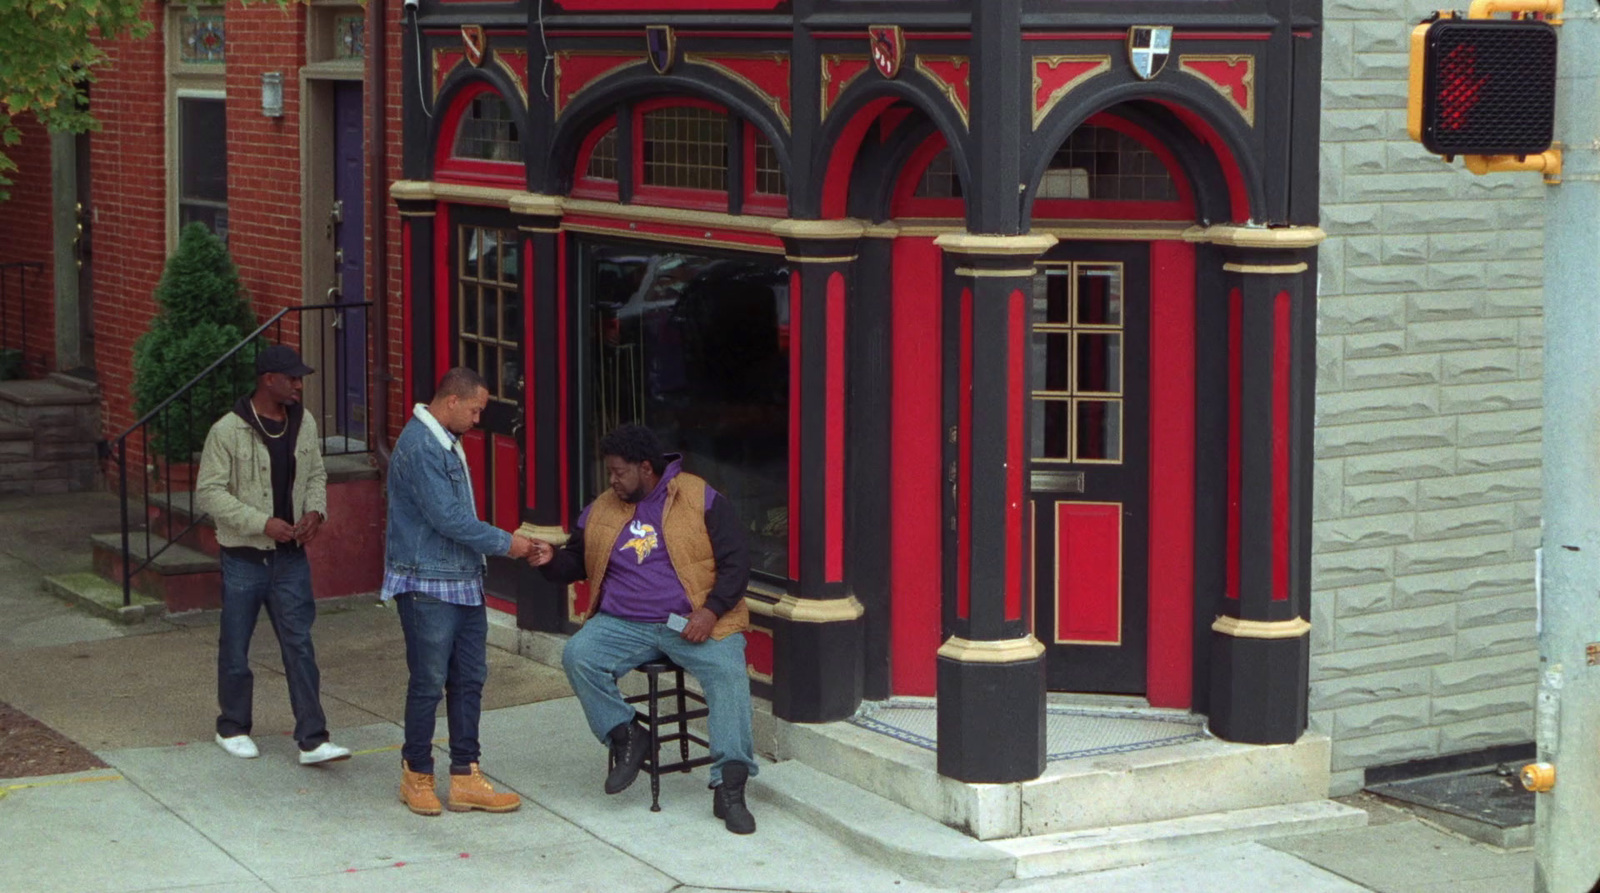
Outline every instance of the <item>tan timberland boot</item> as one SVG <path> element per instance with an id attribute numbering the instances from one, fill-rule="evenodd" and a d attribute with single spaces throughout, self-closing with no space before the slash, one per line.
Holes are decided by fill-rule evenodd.
<path id="1" fill-rule="evenodd" d="M 470 774 L 451 774 L 447 805 L 451 811 L 463 812 L 476 809 L 497 813 L 515 811 L 520 807 L 520 795 L 510 792 L 497 792 L 491 783 L 481 772 L 478 763 L 470 763 Z"/>
<path id="2" fill-rule="evenodd" d="M 438 816 L 442 811 L 441 804 L 435 792 L 435 780 L 433 775 L 411 771 L 406 762 L 402 759 L 402 782 L 399 789 L 400 800 L 415 814 L 427 816 Z"/>

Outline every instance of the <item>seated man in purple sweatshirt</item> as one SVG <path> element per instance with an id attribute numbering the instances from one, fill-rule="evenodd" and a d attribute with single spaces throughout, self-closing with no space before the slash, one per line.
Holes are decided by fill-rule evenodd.
<path id="1" fill-rule="evenodd" d="M 748 610 L 743 599 L 750 565 L 732 505 L 697 476 L 681 471 L 681 457 L 664 454 L 656 435 L 640 425 L 624 425 L 605 436 L 599 446 L 611 487 L 582 511 L 569 541 L 559 551 L 540 541 L 530 559 L 548 579 L 562 583 L 587 579 L 592 597 L 590 613 L 565 648 L 562 662 L 594 734 L 611 748 L 616 761 L 604 784 L 607 795 L 621 792 L 635 780 L 650 743 L 647 731 L 634 722 L 635 708 L 624 701 L 616 681 L 640 663 L 666 655 L 700 681 L 707 701 L 714 813 L 731 833 L 752 834 L 756 824 L 743 799 L 746 780 L 758 770 L 753 755 L 752 710 L 744 655 Z"/>

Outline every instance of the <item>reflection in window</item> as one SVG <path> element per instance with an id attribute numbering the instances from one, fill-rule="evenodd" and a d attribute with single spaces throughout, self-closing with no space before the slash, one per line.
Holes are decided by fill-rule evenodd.
<path id="1" fill-rule="evenodd" d="M 452 153 L 453 157 L 493 161 L 522 162 L 523 154 L 517 126 L 509 104 L 499 93 L 483 92 L 472 97 L 460 121 Z"/>
<path id="2" fill-rule="evenodd" d="M 727 187 L 728 149 L 728 117 L 725 112 L 698 107 L 674 107 L 648 112 L 643 115 L 643 182 L 648 185 L 725 191 Z"/>
<path id="3" fill-rule="evenodd" d="M 203 223 L 225 241 L 228 233 L 227 131 L 224 99 L 179 96 L 178 101 L 179 158 L 178 163 L 178 217 L 179 229 L 195 220 Z"/>
<path id="4" fill-rule="evenodd" d="M 522 325 L 519 283 L 517 231 L 461 225 L 457 227 L 456 320 L 458 363 L 479 372 L 485 380 L 491 400 L 520 407 L 522 397 L 520 334 Z"/>
<path id="5" fill-rule="evenodd" d="M 1175 183 L 1162 160 L 1137 139 L 1112 128 L 1086 124 L 1076 129 L 1056 153 L 1042 180 L 1039 192 L 1039 198 L 1153 201 L 1174 201 L 1179 198 Z"/>
<path id="6" fill-rule="evenodd" d="M 584 434 L 592 464 L 581 485 L 585 502 L 603 488 L 600 459 L 592 452 L 600 437 L 621 423 L 641 423 L 655 430 L 669 451 L 683 453 L 685 469 L 703 477 L 732 503 L 744 528 L 754 569 L 781 577 L 787 576 L 788 511 L 789 275 L 784 265 L 763 259 L 716 258 L 676 252 L 660 253 L 651 248 L 585 245 L 581 265 L 588 331 L 584 344 L 587 390 L 583 396 Z"/>
<path id="7" fill-rule="evenodd" d="M 1044 461 L 1088 463 L 1119 463 L 1122 459 L 1122 400 L 1124 392 L 1123 349 L 1125 334 L 1121 265 L 1103 263 L 1072 263 L 1035 276 L 1032 318 L 1032 458 Z"/>

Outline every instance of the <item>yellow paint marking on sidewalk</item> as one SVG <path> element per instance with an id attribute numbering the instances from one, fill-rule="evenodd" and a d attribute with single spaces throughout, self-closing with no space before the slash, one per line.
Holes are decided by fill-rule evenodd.
<path id="1" fill-rule="evenodd" d="M 33 788 L 69 784 L 92 782 L 117 781 L 125 779 L 119 775 L 112 775 L 110 776 L 95 776 L 16 784 L 0 787 L 0 798 L 4 798 L 10 791 Z"/>

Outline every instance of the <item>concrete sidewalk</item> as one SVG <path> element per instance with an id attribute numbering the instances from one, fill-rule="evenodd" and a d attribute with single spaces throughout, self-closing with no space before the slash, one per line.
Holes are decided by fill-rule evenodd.
<path id="1" fill-rule="evenodd" d="M 326 707 L 335 739 L 357 751 L 352 761 L 323 767 L 298 766 L 276 644 L 263 623 L 252 652 L 257 677 L 256 736 L 264 754 L 255 761 L 236 760 L 213 745 L 216 616 L 204 613 L 125 627 L 81 614 L 40 591 L 43 575 L 88 569 L 87 534 L 115 528 L 115 503 L 102 493 L 64 497 L 0 499 L 0 697 L 94 751 L 112 768 L 64 776 L 0 781 L 0 891 L 434 891 L 446 889 L 567 891 L 932 891 L 960 888 L 912 880 L 767 801 L 752 802 L 761 829 L 751 837 L 729 835 L 711 813 L 704 772 L 662 779 L 662 812 L 650 813 L 647 778 L 614 798 L 600 792 L 606 754 L 588 734 L 560 671 L 492 648 L 483 735 L 485 772 L 525 798 L 517 814 L 414 817 L 396 799 L 405 669 L 398 624 L 391 609 L 365 605 L 324 612 L 315 626 Z M 1196 857 L 1088 875 L 1002 883 L 1000 890 L 1032 891 L 1249 893 L 1253 891 L 1519 893 L 1533 889 L 1531 853 L 1506 853 L 1438 831 L 1406 812 L 1371 801 L 1369 827 L 1218 848 Z"/>

